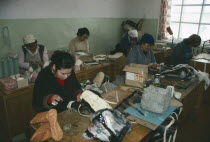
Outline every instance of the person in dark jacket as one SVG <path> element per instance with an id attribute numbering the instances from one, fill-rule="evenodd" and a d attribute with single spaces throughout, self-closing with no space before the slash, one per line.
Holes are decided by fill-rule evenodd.
<path id="1" fill-rule="evenodd" d="M 115 50 L 110 53 L 113 54 L 114 54 L 118 52 L 122 52 L 125 56 L 127 56 L 130 50 L 135 47 L 139 45 L 138 35 L 138 31 L 134 29 L 135 30 L 131 30 L 126 33 L 122 38 L 120 41 L 121 42 L 116 45 L 116 49 Z"/>
<path id="2" fill-rule="evenodd" d="M 173 52 L 171 58 L 170 64 L 175 65 L 173 66 L 180 64 L 188 64 L 189 60 L 192 59 L 193 54 L 192 51 L 192 47 L 196 47 L 200 45 L 201 43 L 201 37 L 198 35 L 194 34 L 192 35 L 188 38 L 184 39 L 183 41 L 179 43 L 173 48 Z"/>
<path id="3" fill-rule="evenodd" d="M 42 112 L 47 111 L 52 108 L 58 110 L 56 111 L 61 112 L 67 109 L 67 105 L 69 109 L 70 108 L 74 102 L 79 102 L 81 93 L 82 93 L 81 86 L 77 79 L 74 71 L 73 68 L 75 64 L 75 60 L 73 56 L 66 52 L 60 51 L 55 51 L 51 58 L 51 62 L 47 67 L 43 68 L 36 79 L 33 94 L 33 99 L 32 103 L 33 107 L 36 112 Z"/>

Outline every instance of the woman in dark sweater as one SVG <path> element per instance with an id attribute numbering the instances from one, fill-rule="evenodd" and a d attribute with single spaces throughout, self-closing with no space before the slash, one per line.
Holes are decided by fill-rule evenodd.
<path id="1" fill-rule="evenodd" d="M 75 64 L 75 60 L 73 56 L 66 52 L 59 51 L 55 51 L 51 58 L 51 63 L 46 67 L 42 69 L 37 78 L 35 82 L 35 84 L 33 92 L 33 100 L 32 104 L 34 109 L 36 112 L 40 112 L 47 111 L 52 108 L 56 109 L 59 112 L 66 110 L 66 109 L 71 107 L 72 103 L 76 101 L 79 102 L 80 100 L 79 98 L 82 92 L 80 83 L 78 81 L 73 70 L 74 64 Z"/>

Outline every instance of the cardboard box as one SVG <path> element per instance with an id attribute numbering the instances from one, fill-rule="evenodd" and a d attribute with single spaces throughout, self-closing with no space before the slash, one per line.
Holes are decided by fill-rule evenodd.
<path id="1" fill-rule="evenodd" d="M 131 65 L 126 65 L 124 69 L 122 70 L 126 72 L 125 84 L 128 85 L 132 86 L 139 87 L 143 88 L 148 77 L 148 65 L 136 64 L 129 64 Z"/>
<path id="2" fill-rule="evenodd" d="M 28 86 L 28 79 L 26 78 L 18 78 L 17 80 L 17 84 L 18 88 L 19 88 L 23 87 Z"/>

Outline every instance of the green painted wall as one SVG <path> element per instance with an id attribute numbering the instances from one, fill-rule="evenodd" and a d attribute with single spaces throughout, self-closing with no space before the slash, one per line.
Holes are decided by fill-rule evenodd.
<path id="1" fill-rule="evenodd" d="M 144 19 L 143 27 L 143 31 L 147 33 L 149 33 L 153 35 L 156 40 L 157 38 L 157 34 L 158 30 L 159 20 L 157 19 L 146 19 L 145 21 Z"/>
<path id="2" fill-rule="evenodd" d="M 42 44 L 46 46 L 48 50 L 57 49 L 67 49 L 69 41 L 75 37 L 77 32 L 78 28 L 83 27 L 87 27 L 90 31 L 89 43 L 90 45 L 90 50 L 93 54 L 108 53 L 113 50 L 115 45 L 120 39 L 123 31 L 121 29 L 121 23 L 127 19 L 123 18 L 62 18 L 56 18 L 54 19 L 0 19 L 0 29 L 5 26 L 8 26 L 10 33 L 11 43 L 13 51 L 17 52 L 20 48 L 22 44 L 22 38 L 24 34 L 30 33 L 34 34 L 38 38 L 38 43 Z M 146 19 L 143 25 L 143 29 L 145 32 L 153 34 L 156 37 L 158 21 L 157 19 Z M 2 33 L 0 30 L 0 57 L 4 57 L 11 49 L 5 47 L 3 43 Z M 137 21 L 140 19 L 133 19 L 132 20 Z"/>

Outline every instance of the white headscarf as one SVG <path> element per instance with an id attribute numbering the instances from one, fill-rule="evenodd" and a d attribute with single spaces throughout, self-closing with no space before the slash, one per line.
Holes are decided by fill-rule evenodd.
<path id="1" fill-rule="evenodd" d="M 28 34 L 24 36 L 23 39 L 24 44 L 34 43 L 36 40 L 35 36 L 31 34 Z"/>
<path id="2" fill-rule="evenodd" d="M 138 37 L 138 33 L 137 30 L 130 30 L 128 33 L 129 37 L 137 38 Z"/>

